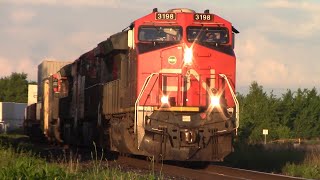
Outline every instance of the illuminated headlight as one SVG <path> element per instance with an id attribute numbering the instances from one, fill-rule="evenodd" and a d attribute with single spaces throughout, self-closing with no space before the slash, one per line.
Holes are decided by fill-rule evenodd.
<path id="1" fill-rule="evenodd" d="M 217 96 L 212 96 L 211 99 L 211 105 L 215 107 L 218 106 L 219 106 L 220 102 L 220 98 Z"/>
<path id="2" fill-rule="evenodd" d="M 192 62 L 193 57 L 193 53 L 192 48 L 185 48 L 184 53 L 184 60 L 185 64 L 191 64 Z"/>
<path id="3" fill-rule="evenodd" d="M 162 96 L 161 99 L 161 103 L 164 104 L 168 104 L 169 103 L 168 96 Z"/>

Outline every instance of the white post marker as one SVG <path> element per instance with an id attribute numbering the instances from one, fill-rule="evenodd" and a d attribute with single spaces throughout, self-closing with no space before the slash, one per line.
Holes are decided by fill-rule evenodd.
<path id="1" fill-rule="evenodd" d="M 268 134 L 268 129 L 263 129 L 263 134 L 265 138 L 264 139 L 264 144 L 266 144 L 266 137 Z"/>

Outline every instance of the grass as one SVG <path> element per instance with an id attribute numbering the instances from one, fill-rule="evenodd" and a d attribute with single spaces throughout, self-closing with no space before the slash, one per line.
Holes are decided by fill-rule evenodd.
<path id="1" fill-rule="evenodd" d="M 98 156 L 97 149 L 91 153 L 91 160 L 86 163 L 79 163 L 79 158 L 69 153 L 69 157 L 65 154 L 63 158 L 57 159 L 51 158 L 49 161 L 41 157 L 31 150 L 34 147 L 30 144 L 23 142 L 18 143 L 17 139 L 26 137 L 13 135 L 0 135 L 0 179 L 58 179 L 94 179 L 98 180 L 107 179 L 160 179 L 160 177 L 156 177 L 153 172 L 144 174 L 133 172 L 125 172 L 125 170 L 120 167 L 110 167 L 103 156 Z"/>
<path id="2" fill-rule="evenodd" d="M 235 152 L 228 156 L 226 158 L 224 163 L 230 166 L 235 167 L 260 171 L 276 173 L 299 177 L 315 179 L 320 179 L 320 150 L 309 150 L 301 148 L 294 148 L 294 145 L 290 144 L 266 144 L 268 145 L 256 144 L 249 145 L 240 143 L 235 145 Z"/>
<path id="3" fill-rule="evenodd" d="M 231 166 L 240 168 L 260 171 L 277 173 L 281 173 L 283 167 L 288 163 L 297 163 L 303 161 L 305 155 L 305 151 L 298 151 L 293 149 L 289 146 L 285 145 L 280 147 L 278 146 L 271 148 L 269 148 L 263 145 L 259 144 L 252 145 L 242 144 L 235 144 L 235 152 L 225 158 L 225 163 Z"/>
<path id="4" fill-rule="evenodd" d="M 48 164 L 43 160 L 30 153 L 23 152 L 17 153 L 14 148 L 10 148 L 0 146 L 0 179 L 58 179 L 72 179 L 73 175 L 66 172 L 63 167 L 56 164 Z"/>
<path id="5" fill-rule="evenodd" d="M 287 175 L 301 177 L 315 179 L 320 179 L 320 150 L 314 150 L 312 151 L 307 153 L 306 157 L 302 163 L 288 163 L 283 167 L 282 172 Z"/>

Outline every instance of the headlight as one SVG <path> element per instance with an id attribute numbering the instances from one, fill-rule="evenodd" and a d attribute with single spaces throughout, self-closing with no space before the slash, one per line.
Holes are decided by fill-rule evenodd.
<path id="1" fill-rule="evenodd" d="M 168 96 L 163 95 L 161 98 L 161 103 L 164 104 L 168 104 L 169 103 L 168 98 Z"/>
<path id="2" fill-rule="evenodd" d="M 215 107 L 220 105 L 220 98 L 217 96 L 212 96 L 211 99 L 211 105 Z"/>
<path id="3" fill-rule="evenodd" d="M 184 51 L 184 60 L 185 64 L 191 64 L 192 62 L 193 57 L 193 53 L 192 48 L 190 48 L 186 47 Z"/>

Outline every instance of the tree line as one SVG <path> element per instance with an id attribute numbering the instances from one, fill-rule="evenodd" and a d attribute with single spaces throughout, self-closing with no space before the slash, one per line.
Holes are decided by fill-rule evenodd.
<path id="1" fill-rule="evenodd" d="M 25 73 L 18 73 L 14 72 L 9 76 L 1 77 L 0 80 L 0 102 L 9 102 L 26 103 L 28 99 L 28 87 L 27 74 Z"/>
<path id="2" fill-rule="evenodd" d="M 250 143 L 262 142 L 264 137 L 262 134 L 263 129 L 268 129 L 268 140 L 295 138 L 303 138 L 307 139 L 312 138 L 320 138 L 320 96 L 315 88 L 310 90 L 306 89 L 297 89 L 297 91 L 292 91 L 288 89 L 281 97 L 276 97 L 272 92 L 268 95 L 257 82 L 253 82 L 250 86 L 248 95 L 237 94 L 240 106 L 240 119 L 239 138 Z"/>
<path id="3" fill-rule="evenodd" d="M 276 97 L 272 92 L 269 94 L 264 91 L 262 86 L 261 86 L 256 82 L 254 82 L 250 85 L 248 94 L 244 95 L 237 92 L 237 96 L 240 106 L 240 117 L 239 138 L 248 142 L 254 143 L 263 141 L 262 129 L 269 129 L 268 139 L 301 138 L 311 138 L 320 137 L 320 96 L 315 88 L 310 90 L 306 89 L 299 89 L 296 91 L 289 90 L 280 97 Z M 0 78 L 0 102 L 13 102 L 26 103 L 28 96 L 28 87 L 27 74 L 23 73 L 13 73 L 9 76 Z"/>

